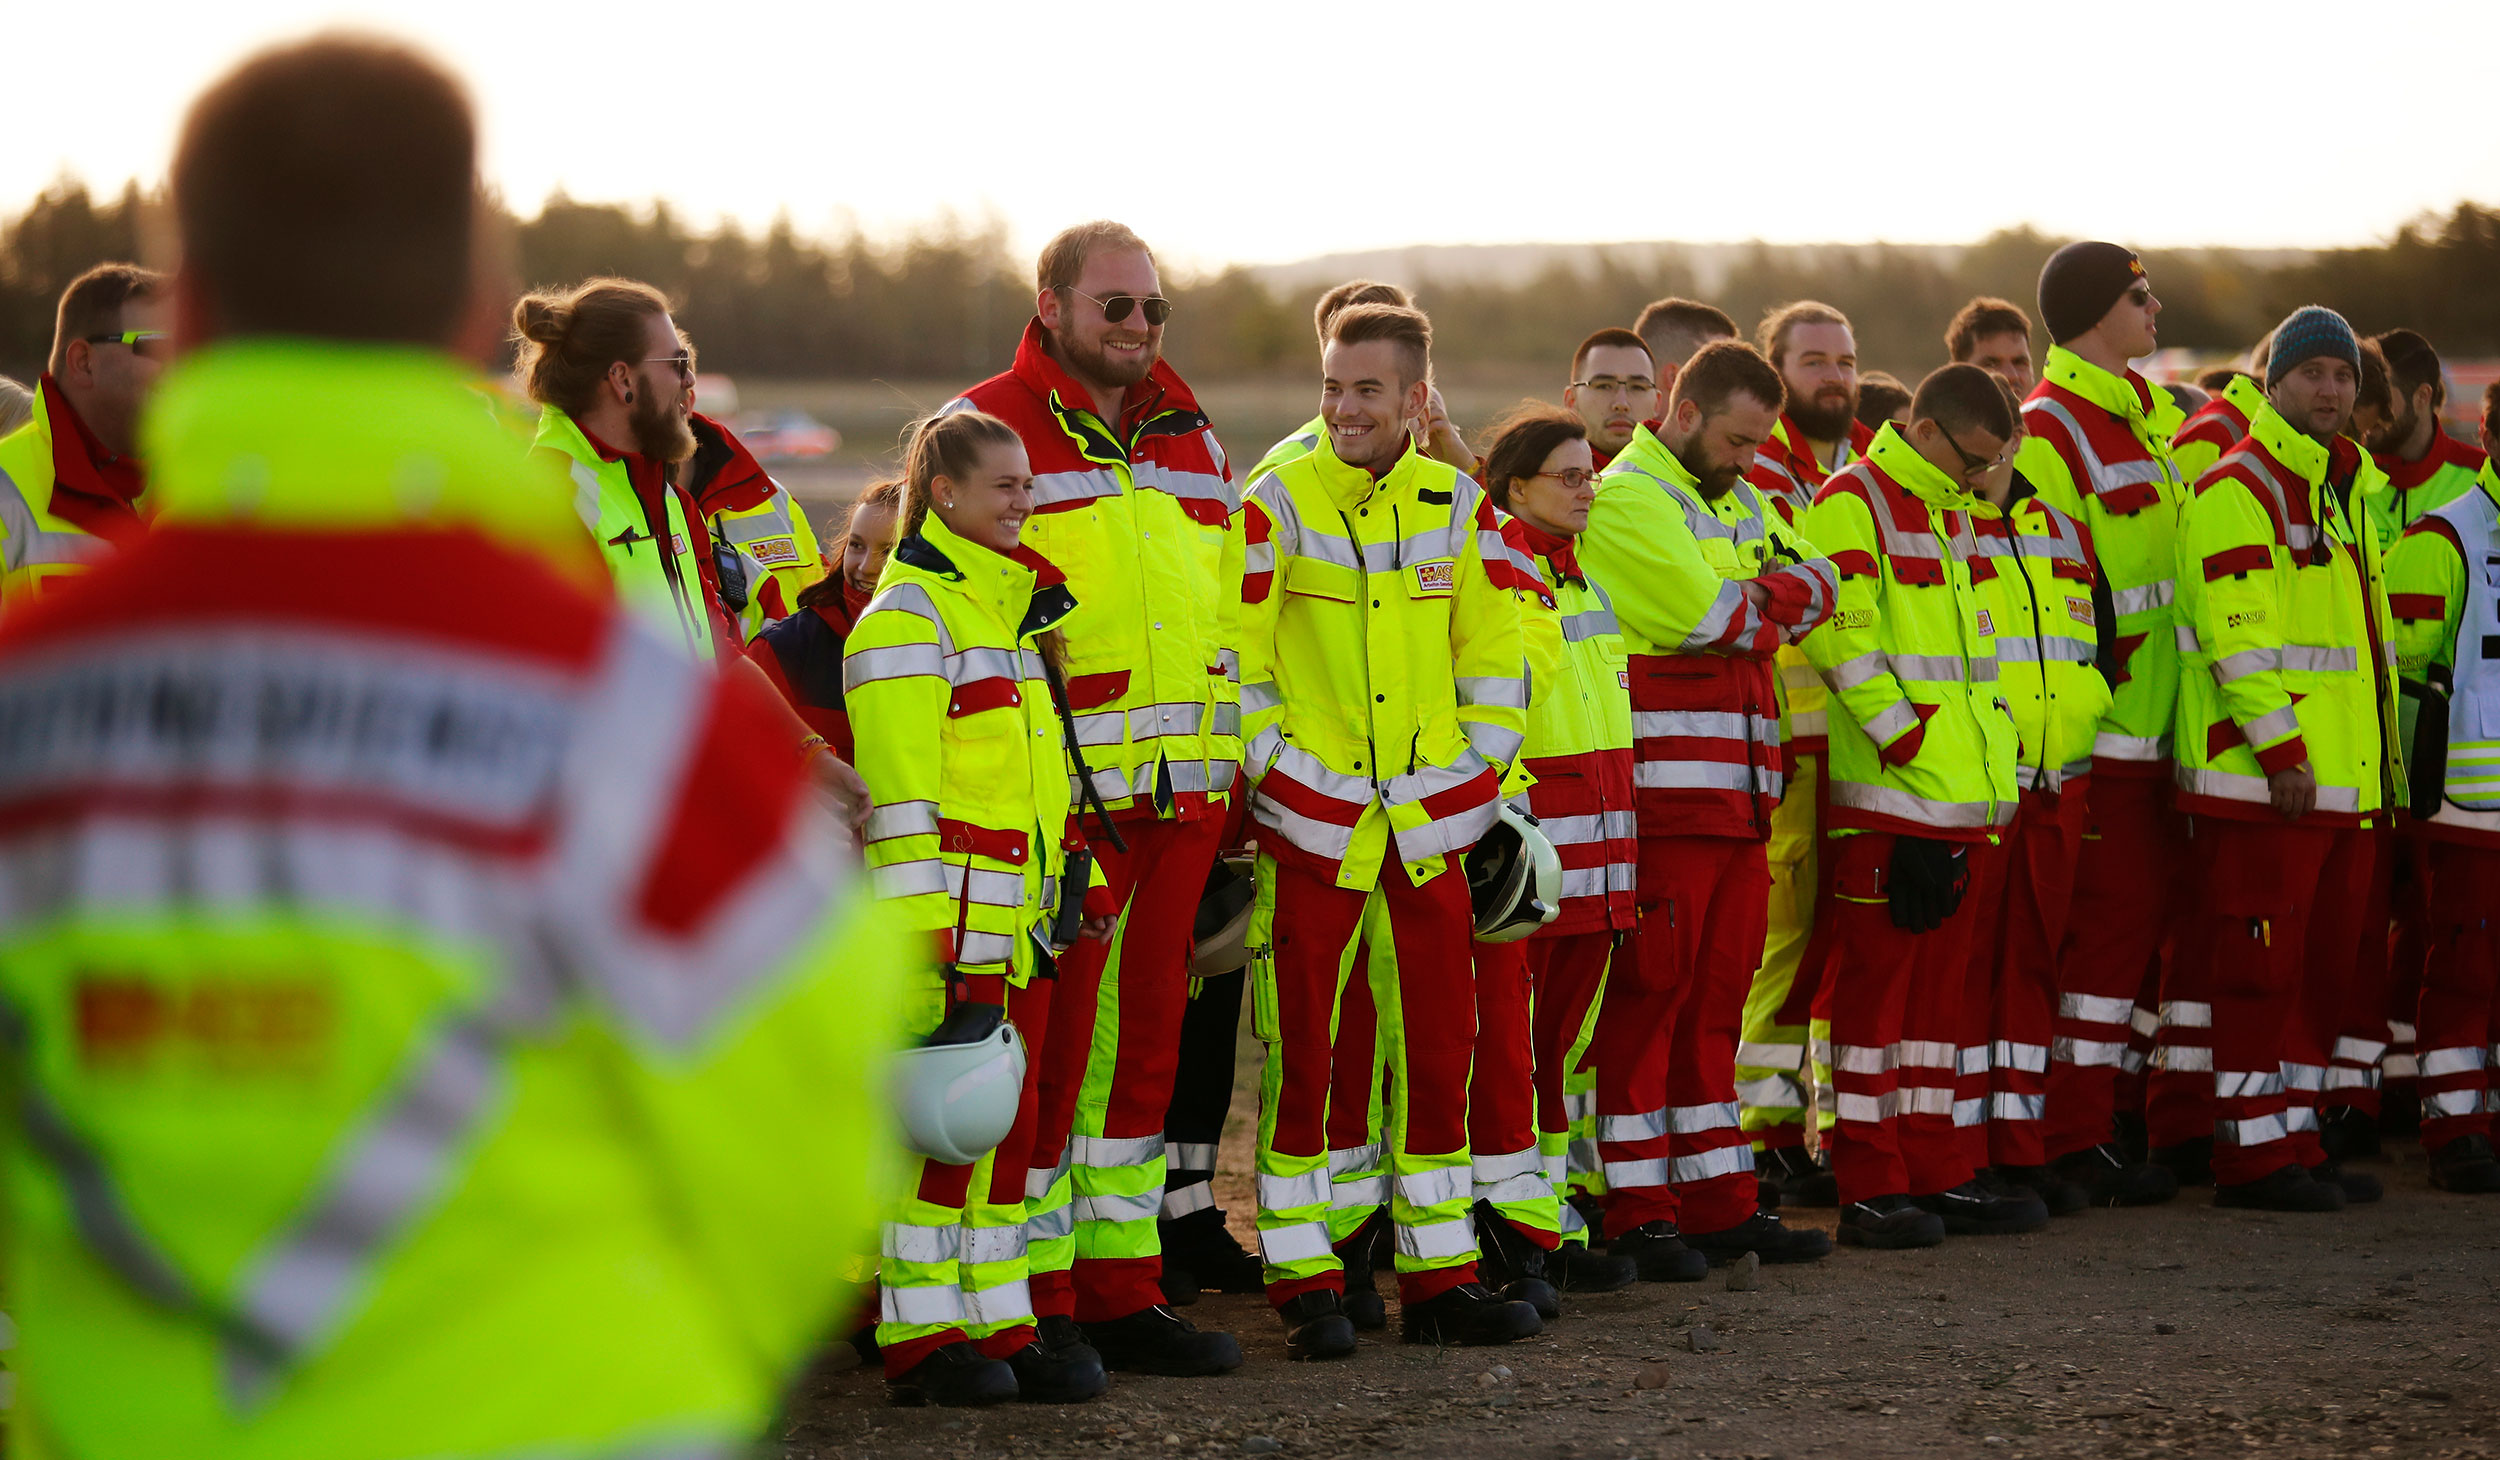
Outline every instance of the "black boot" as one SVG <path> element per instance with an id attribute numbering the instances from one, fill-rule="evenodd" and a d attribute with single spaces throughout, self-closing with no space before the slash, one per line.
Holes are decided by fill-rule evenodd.
<path id="1" fill-rule="evenodd" d="M 1837 1182 L 1827 1159 L 1819 1160 L 1809 1156 L 1802 1146 L 1765 1150 L 1756 1154 L 1757 1171 L 1779 1191 L 1783 1205 L 1802 1208 L 1831 1208 L 1839 1205 Z"/>
<path id="2" fill-rule="evenodd" d="M 1478 1273 L 1485 1284 L 1507 1299 L 1529 1302 L 1544 1320 L 1557 1319 L 1561 1311 L 1559 1293 L 1547 1277 L 1547 1254 L 1488 1202 L 1478 1200 L 1472 1209 L 1479 1247 Z"/>
<path id="3" fill-rule="evenodd" d="M 1081 1343 L 1060 1351 L 1038 1340 L 1013 1353 L 1004 1362 L 1014 1371 L 1018 1400 L 1040 1403 L 1079 1403 L 1098 1397 L 1107 1389 L 1107 1375 L 1093 1349 Z"/>
<path id="4" fill-rule="evenodd" d="M 1534 1308 L 1527 1302 L 1505 1299 L 1479 1283 L 1462 1283 L 1422 1302 L 1401 1306 L 1401 1337 L 1404 1342 L 1477 1345 L 1506 1343 L 1539 1334 L 1544 1324 Z"/>
<path id="5" fill-rule="evenodd" d="M 1757 1206 L 1759 1210 L 1774 1211 L 1783 1203 L 1784 1195 L 1778 1185 L 1767 1177 L 1757 1177 Z"/>
<path id="6" fill-rule="evenodd" d="M 2489 1136 L 2474 1134 L 2456 1138 L 2444 1143 L 2431 1152 L 2429 1178 L 2433 1188 L 2459 1194 L 2500 1194 L 2500 1158 L 2496 1158 Z"/>
<path id="7" fill-rule="evenodd" d="M 985 1357 L 974 1342 L 960 1341 L 936 1348 L 905 1374 L 885 1379 L 889 1401 L 898 1406 L 976 1407 L 1010 1401 L 1019 1397 L 1017 1372 L 1006 1362 Z"/>
<path id="8" fill-rule="evenodd" d="M 1320 1289 L 1302 1293 L 1277 1309 L 1287 1331 L 1287 1356 L 1292 1360 L 1332 1359 L 1353 1354 L 1359 1346 L 1354 1323 L 1344 1313 L 1340 1294 L 1332 1290 Z"/>
<path id="9" fill-rule="evenodd" d="M 1261 1293 L 1264 1286 L 1263 1268 L 1258 1256 L 1243 1247 L 1228 1227 L 1223 1209 L 1210 1207 L 1158 1222 L 1167 1297 L 1173 1290 L 1175 1268 L 1189 1279 L 1191 1301 L 1200 1290 L 1231 1294 Z"/>
<path id="10" fill-rule="evenodd" d="M 2042 1202 L 2052 1217 L 2071 1215 L 2081 1211 L 2091 1204 L 2089 1193 L 2082 1185 L 2064 1178 L 2061 1173 L 2046 1165 L 2036 1166 L 2000 1166 L 1989 1168 L 1997 1180 L 2008 1188 L 2028 1191 Z"/>
<path id="11" fill-rule="evenodd" d="M 2180 1184 L 2168 1168 L 2143 1161 L 2130 1161 L 2121 1143 L 2109 1142 L 2059 1158 L 2054 1167 L 2058 1175 L 2082 1188 L 2090 1205 L 2106 1207 L 2142 1206 L 2163 1203 L 2176 1196 Z"/>
<path id="12" fill-rule="evenodd" d="M 1627 1258 L 1620 1258 L 1578 1242 L 1566 1241 L 1546 1258 L 1548 1278 L 1563 1292 L 1592 1293 L 1616 1291 L 1630 1286 L 1638 1280 L 1637 1265 Z"/>
<path id="13" fill-rule="evenodd" d="M 1609 1242 L 1609 1255 L 1629 1259 L 1634 1263 L 1639 1279 L 1646 1282 L 1695 1282 L 1706 1276 L 1709 1260 L 1683 1243 L 1676 1224 L 1661 1219 L 1642 1224 Z"/>
<path id="14" fill-rule="evenodd" d="M 1741 1224 L 1712 1232 L 1684 1232 L 1681 1241 L 1715 1267 L 1739 1260 L 1747 1250 L 1755 1253 L 1764 1264 L 1814 1261 L 1829 1255 L 1834 1248 L 1830 1237 L 1814 1228 L 1788 1228 L 1770 1212 L 1758 1211 Z"/>
<path id="15" fill-rule="evenodd" d="M 2339 1163 L 2379 1156 L 2383 1152 L 2377 1116 L 2350 1105 L 2329 1106 L 2321 1112 L 2319 1136 L 2321 1144 L 2329 1161 Z"/>
<path id="16" fill-rule="evenodd" d="M 1080 1355 L 1098 1366 L 1102 1363 L 1101 1354 L 1088 1343 L 1084 1330 L 1073 1318 L 1065 1315 L 1046 1315 L 1038 1318 L 1036 1324 L 1039 1341 L 1050 1349 L 1062 1355 Z"/>
<path id="17" fill-rule="evenodd" d="M 1374 1274 L 1377 1239 L 1387 1226 L 1385 1216 L 1374 1216 L 1350 1239 L 1336 1249 L 1344 1269 L 1343 1309 L 1358 1330 L 1379 1331 L 1386 1329 L 1386 1304 L 1376 1288 Z"/>
<path id="18" fill-rule="evenodd" d="M 1946 1240 L 1944 1219 L 1918 1205 L 1909 1195 L 1895 1193 L 1851 1203 L 1842 1210 L 1838 1232 L 1840 1242 L 1882 1250 L 1937 1246 Z"/>
<path id="19" fill-rule="evenodd" d="M 2309 1171 L 2292 1162 L 2253 1182 L 2217 1186 L 2215 1204 L 2219 1207 L 2291 1212 L 2331 1212 L 2343 1210 L 2346 1196 L 2338 1186 L 2315 1179 Z"/>
<path id="20" fill-rule="evenodd" d="M 2383 1198 L 2385 1188 L 2379 1178 L 2368 1173 L 2348 1170 L 2335 1161 L 2331 1160 L 2307 1169 L 2312 1178 L 2340 1190 L 2348 1206 L 2375 1203 Z"/>
<path id="21" fill-rule="evenodd" d="M 1227 1333 L 1203 1332 L 1160 1304 L 1114 1320 L 1085 1325 L 1086 1338 L 1101 1354 L 1105 1369 L 1180 1377 L 1222 1374 L 1240 1366 L 1243 1358 L 1237 1342 Z"/>
<path id="22" fill-rule="evenodd" d="M 2129 1164 L 2141 1164 L 2149 1159 L 2149 1129 L 2146 1117 L 2142 1113 L 2120 1112 L 2113 1116 L 2114 1133 L 2113 1141 Z"/>
<path id="23" fill-rule="evenodd" d="M 2213 1185 L 2215 1180 L 2211 1163 L 2213 1144 L 2211 1137 L 2197 1137 L 2177 1144 L 2152 1149 L 2149 1159 L 2155 1164 L 2169 1170 L 2180 1187 Z"/>
<path id="24" fill-rule="evenodd" d="M 1923 1209 L 1940 1217 L 1948 1235 L 2001 1235 L 2034 1232 L 2044 1229 L 2051 1221 L 2047 1207 L 2038 1197 L 2020 1189 L 1995 1192 L 1975 1179 L 1944 1192 L 1913 1195 L 1912 1200 Z"/>

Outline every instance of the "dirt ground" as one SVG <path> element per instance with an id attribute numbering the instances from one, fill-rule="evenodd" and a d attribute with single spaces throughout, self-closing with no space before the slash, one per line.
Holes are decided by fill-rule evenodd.
<path id="1" fill-rule="evenodd" d="M 1565 1315 L 1539 1338 L 1497 1349 L 1438 1349 L 1398 1344 L 1394 1321 L 1350 1359 L 1315 1366 L 1285 1361 L 1282 1328 L 1260 1298 L 1204 1296 L 1185 1315 L 1238 1335 L 1249 1361 L 1231 1376 L 1187 1381 L 1114 1375 L 1111 1393 L 1090 1405 L 947 1412 L 888 1408 L 876 1377 L 840 1349 L 798 1386 L 774 1458 L 1068 1456 L 1195 1454 L 1534 1456 L 1552 1460 L 1633 1460 L 1637 1457 L 2132 1456 L 2500 1456 L 2500 1200 L 2431 1192 L 2417 1147 L 2403 1142 L 2370 1166 L 2390 1187 L 2385 1202 L 2323 1217 L 2216 1211 L 2200 1189 L 2161 1209 L 2083 1212 L 2031 1237 L 1953 1239 L 1937 1250 L 1874 1254 L 1846 1247 L 1819 1265 L 1764 1269 L 1757 1291 L 1728 1291 L 1721 1272 L 1698 1284 L 1642 1285 L 1622 1294 L 1566 1298 Z M 1238 1226 L 1249 1206 L 1238 1180 L 1223 1194 Z M 1828 1228 L 1828 1212 L 1790 1215 Z"/>

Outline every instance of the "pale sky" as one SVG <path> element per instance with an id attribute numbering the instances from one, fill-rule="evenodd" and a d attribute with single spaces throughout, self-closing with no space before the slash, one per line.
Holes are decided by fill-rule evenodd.
<path id="1" fill-rule="evenodd" d="M 882 234 L 941 216 L 1002 218 L 1025 250 L 1068 221 L 1115 215 L 1180 263 L 1260 262 L 1417 243 L 1653 240 L 1966 242 L 2013 223 L 2146 245 L 2327 245 L 2378 240 L 2421 210 L 2500 200 L 2500 4 L 2493 0 L 2059 2 L 1568 0 L 1082 5 L 955 0 L 887 5 L 501 0 L 120 0 L 11 7 L 9 109 L 21 125 L 0 159 L 0 214 L 66 171 L 105 191 L 161 180 L 181 112 L 204 83 L 255 46 L 330 22 L 377 28 L 428 45 L 468 77 L 485 115 L 486 176 L 525 212 L 557 186 L 590 201 L 668 200 L 698 221 L 788 215 L 810 232 L 853 218 Z"/>

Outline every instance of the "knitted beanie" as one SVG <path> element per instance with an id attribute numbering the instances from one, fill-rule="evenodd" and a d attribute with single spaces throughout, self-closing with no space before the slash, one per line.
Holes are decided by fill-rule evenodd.
<path id="1" fill-rule="evenodd" d="M 2053 342 L 2062 343 L 2093 328 L 2108 312 L 2122 294 L 2146 276 L 2136 253 L 2116 243 L 2086 241 L 2068 244 L 2052 255 L 2041 271 L 2038 287 L 2040 314 Z"/>
<path id="2" fill-rule="evenodd" d="M 2334 310 L 2312 304 L 2297 310 L 2274 330 L 2264 384 L 2269 390 L 2293 369 L 2311 358 L 2328 357 L 2344 360 L 2358 376 L 2361 366 L 2357 335 L 2345 319 Z"/>

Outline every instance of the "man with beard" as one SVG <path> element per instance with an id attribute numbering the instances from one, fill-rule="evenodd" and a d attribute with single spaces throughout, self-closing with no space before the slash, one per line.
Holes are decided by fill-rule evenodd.
<path id="1" fill-rule="evenodd" d="M 619 599 L 628 610 L 695 659 L 734 658 L 741 642 L 724 606 L 699 514 L 684 492 L 668 481 L 668 468 L 692 456 L 692 356 L 675 326 L 668 298 L 648 285 L 625 279 L 598 277 L 572 290 L 528 294 L 514 306 L 514 333 L 519 346 L 518 372 L 541 413 L 534 447 L 564 458 L 575 488 L 575 504 L 611 569 Z"/>
<path id="2" fill-rule="evenodd" d="M 2006 379 L 2020 398 L 2037 382 L 2030 344 L 2031 321 L 2018 306 L 2001 298 L 1982 296 L 1972 299 L 1953 317 L 1945 337 L 1950 362 L 1972 364 Z"/>
<path id="3" fill-rule="evenodd" d="M 1041 1113 L 1028 1182 L 1031 1295 L 1046 1345 L 1090 1342 L 1110 1369 L 1193 1377 L 1237 1368 L 1241 1350 L 1229 1334 L 1201 1332 L 1163 1305 L 1159 1227 L 1167 1169 L 1164 1129 L 1188 998 L 1194 913 L 1220 846 L 1240 760 L 1238 654 L 1243 556 L 1239 493 L 1206 415 L 1159 351 L 1170 305 L 1145 242 L 1118 222 L 1094 221 L 1062 230 L 1040 253 L 1036 305 L 1010 367 L 943 409 L 985 411 L 1014 427 L 1030 455 L 1034 508 L 1022 541 L 1064 573 L 1078 605 L 1066 621 L 1066 694 L 1081 749 L 1088 835 L 1106 884 L 1087 899 L 1087 912 L 1122 919 L 1111 944 L 1081 941 L 1062 958 L 1040 1077 Z"/>
<path id="4" fill-rule="evenodd" d="M 1660 402 L 1666 401 L 1678 371 L 1701 347 L 1714 340 L 1737 338 L 1738 332 L 1731 318 L 1715 306 L 1677 296 L 1657 300 L 1644 307 L 1632 328 L 1649 351 Z"/>
<path id="5" fill-rule="evenodd" d="M 1767 1262 L 1815 1260 L 1831 1250 L 1823 1233 L 1785 1228 L 1759 1205 L 1752 1153 L 1740 1123 L 1733 1072 L 1739 1012 L 1762 953 L 1771 875 L 1765 853 L 1785 772 L 1771 659 L 1830 615 L 1837 583 L 1833 567 L 1767 506 L 1743 474 L 1777 419 L 1783 391 L 1777 372 L 1750 347 L 1732 340 L 1706 344 L 1682 370 L 1657 433 L 1641 427 L 1600 486 L 1578 554 L 1609 591 L 1629 656 L 1638 830 L 1637 923 L 1610 973 L 1595 1034 L 1599 1150 L 1606 1182 L 1605 1229 L 1613 1256 L 1631 1258 L 1644 1280 L 1693 1280 L 1705 1265 L 1755 1251 Z"/>
<path id="6" fill-rule="evenodd" d="M 1597 467 L 1601 471 L 1626 447 L 1641 424 L 1657 415 L 1661 397 L 1650 353 L 1637 332 L 1609 327 L 1589 335 L 1576 349 L 1562 404 L 1577 413 L 1585 424 Z"/>
<path id="7" fill-rule="evenodd" d="M 1736 1077 L 1746 1126 L 1761 1157 L 1766 1182 L 1784 1202 L 1827 1207 L 1838 1200 L 1828 1161 L 1809 1158 L 1804 1145 L 1808 1071 L 1817 1089 L 1830 1091 L 1827 1023 L 1813 1012 L 1825 975 L 1826 951 L 1814 938 L 1828 890 L 1822 885 L 1822 805 L 1825 798 L 1826 690 L 1797 645 L 1782 645 L 1777 662 L 1783 735 L 1789 763 L 1788 793 L 1779 803 L 1769 845 L 1772 885 L 1765 952 L 1746 1002 Z M 1748 472 L 1748 482 L 1793 526 L 1829 475 L 1863 454 L 1874 434 L 1856 419 L 1859 396 L 1854 337 L 1845 315 L 1817 301 L 1800 301 L 1771 312 L 1760 325 L 1760 348 L 1781 376 L 1788 404 Z M 1828 1134 L 1834 1119 L 1830 1100 L 1821 1101 L 1820 1126 Z"/>
<path id="8" fill-rule="evenodd" d="M 2389 491 L 2371 496 L 2368 505 L 2383 550 L 2390 550 L 2412 522 L 2470 492 L 2487 458 L 2480 448 L 2454 437 L 2442 428 L 2440 418 L 2447 387 L 2440 357 L 2424 335 L 2401 327 L 2373 337 L 2386 366 L 2393 404 L 2386 418 L 2363 441 L 2388 479 Z"/>

